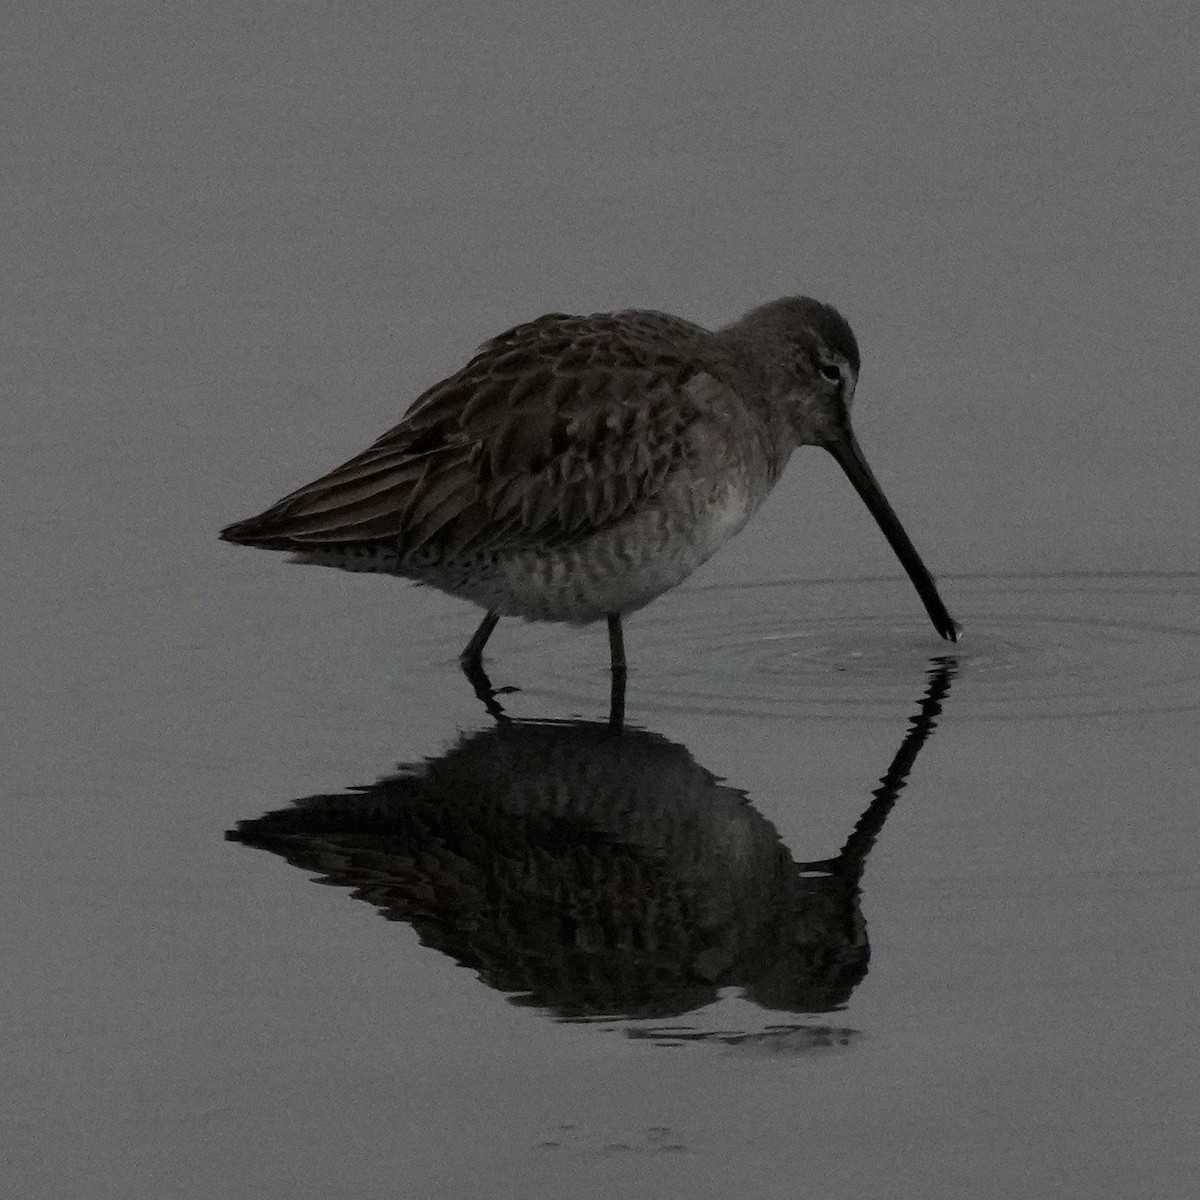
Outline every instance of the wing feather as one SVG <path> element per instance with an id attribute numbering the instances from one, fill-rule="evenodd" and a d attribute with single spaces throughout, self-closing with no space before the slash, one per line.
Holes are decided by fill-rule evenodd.
<path id="1" fill-rule="evenodd" d="M 389 542 L 400 554 L 545 547 L 616 522 L 650 502 L 673 472 L 684 467 L 743 410 L 734 391 L 712 374 L 703 356 L 705 333 L 700 327 L 658 313 L 637 312 L 575 317 L 554 314 L 512 329 L 485 344 L 461 371 L 421 395 L 402 420 L 364 451 L 333 471 L 291 493 L 261 515 L 222 531 L 227 540 L 284 549 Z"/>

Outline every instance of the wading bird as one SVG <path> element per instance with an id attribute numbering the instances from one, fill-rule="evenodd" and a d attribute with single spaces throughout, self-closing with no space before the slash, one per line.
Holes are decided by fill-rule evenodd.
<path id="1" fill-rule="evenodd" d="M 869 508 L 916 588 L 939 634 L 953 642 L 959 635 L 930 575 L 871 471 L 851 429 L 850 412 L 861 361 L 852 329 L 836 310 L 804 296 L 767 303 L 716 332 L 660 312 L 638 310 L 580 316 L 549 314 L 490 339 L 462 369 L 417 398 L 400 423 L 347 463 L 293 492 L 260 515 L 222 530 L 225 541 L 294 553 L 300 562 L 397 575 L 474 602 L 487 613 L 461 656 L 468 673 L 479 670 L 484 645 L 501 616 L 582 624 L 607 619 L 614 676 L 626 672 L 621 619 L 681 582 L 744 526 L 778 480 L 795 447 L 814 444 L 831 452 Z"/>

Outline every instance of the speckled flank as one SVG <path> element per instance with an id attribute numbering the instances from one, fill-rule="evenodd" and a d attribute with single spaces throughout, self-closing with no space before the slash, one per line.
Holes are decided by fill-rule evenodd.
<path id="1" fill-rule="evenodd" d="M 745 488 L 733 485 L 721 488 L 707 503 L 699 505 L 696 517 L 681 521 L 679 513 L 656 508 L 635 516 L 615 527 L 555 550 L 520 550 L 506 553 L 465 555 L 459 558 L 422 563 L 419 557 L 404 561 L 394 549 L 374 547 L 339 548 L 296 555 L 294 561 L 355 571 L 398 575 L 445 590 L 505 616 L 583 624 L 601 619 L 611 612 L 634 612 L 683 581 L 744 526 L 762 498 L 753 499 Z"/>
<path id="2" fill-rule="evenodd" d="M 616 528 L 554 553 L 525 552 L 503 559 L 495 584 L 482 586 L 470 597 L 486 608 L 507 615 L 581 623 L 597 620 L 609 613 L 634 612 L 683 581 L 744 525 L 751 512 L 745 496 L 740 494 L 732 505 L 729 496 L 704 508 L 704 515 L 686 526 L 677 516 L 659 509 L 638 515 Z"/>

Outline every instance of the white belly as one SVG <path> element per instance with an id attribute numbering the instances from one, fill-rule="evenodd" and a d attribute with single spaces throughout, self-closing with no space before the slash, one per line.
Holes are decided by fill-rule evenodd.
<path id="1" fill-rule="evenodd" d="M 539 549 L 529 548 L 495 554 L 481 552 L 456 560 L 418 559 L 402 556 L 392 547 L 313 550 L 297 554 L 295 561 L 331 566 L 347 570 L 392 574 L 432 586 L 504 616 L 582 624 L 602 619 L 609 614 L 633 612 L 682 582 L 743 527 L 763 499 L 738 482 L 730 481 L 704 501 L 691 492 L 677 492 L 670 503 L 634 515 L 612 528 L 560 545 Z"/>
<path id="2" fill-rule="evenodd" d="M 585 623 L 601 619 L 608 614 L 633 612 L 682 582 L 746 524 L 757 505 L 743 489 L 730 487 L 692 512 L 674 514 L 661 510 L 640 514 L 610 530 L 587 537 L 574 544 L 543 551 L 526 550 L 504 557 L 487 578 L 482 577 L 450 590 L 500 614 L 530 619 Z"/>

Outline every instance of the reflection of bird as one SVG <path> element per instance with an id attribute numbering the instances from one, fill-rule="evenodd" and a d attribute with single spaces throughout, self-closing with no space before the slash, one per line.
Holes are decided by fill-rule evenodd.
<path id="1" fill-rule="evenodd" d="M 731 985 L 767 1009 L 822 1013 L 843 1005 L 866 971 L 869 951 L 857 887 L 868 853 L 939 711 L 954 668 L 948 659 L 931 671 L 928 690 L 894 761 L 841 854 L 821 863 L 797 864 L 744 794 L 697 765 L 685 748 L 647 731 L 613 732 L 590 723 L 510 722 L 465 737 L 449 753 L 347 794 L 309 797 L 291 807 L 240 823 L 230 839 L 271 850 L 330 884 L 347 887 L 386 916 L 411 923 L 423 941 L 475 970 L 487 984 L 562 1017 L 600 1016 L 663 1017 L 696 1009 Z"/>
<path id="2" fill-rule="evenodd" d="M 462 657 L 475 666 L 500 615 L 583 624 L 607 617 L 614 672 L 625 670 L 621 618 L 681 582 L 745 524 L 777 481 L 794 448 L 808 444 L 827 448 L 844 469 L 909 573 L 940 635 L 954 641 L 958 633 L 926 569 L 880 489 L 853 434 L 849 417 L 859 369 L 859 352 L 852 330 L 834 309 L 804 297 L 775 300 L 716 332 L 662 313 L 635 311 L 581 317 L 551 314 L 508 331 L 485 344 L 463 369 L 419 397 L 399 424 L 343 466 L 292 493 L 262 514 L 227 527 L 220 536 L 233 543 L 296 552 L 300 561 L 403 576 L 477 603 L 487 614 Z"/>

